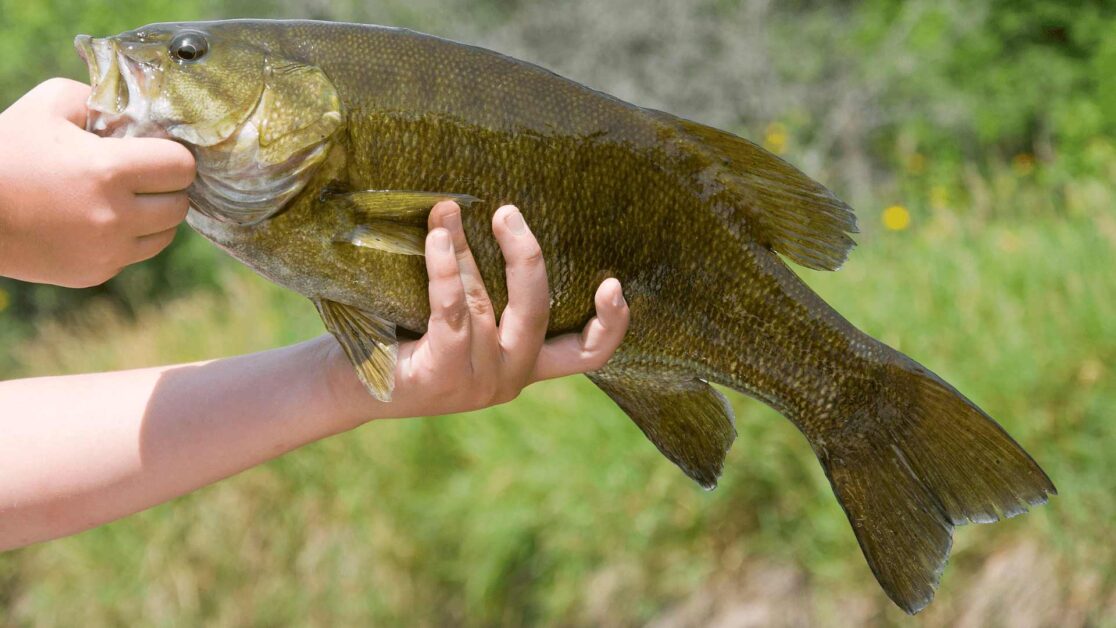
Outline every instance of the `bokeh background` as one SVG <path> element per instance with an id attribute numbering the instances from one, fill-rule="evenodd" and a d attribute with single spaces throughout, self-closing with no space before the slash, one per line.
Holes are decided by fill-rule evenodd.
<path id="1" fill-rule="evenodd" d="M 1048 506 L 998 525 L 961 527 L 936 603 L 914 620 L 895 609 L 877 587 L 807 443 L 788 422 L 757 402 L 733 394 L 740 434 L 720 489 L 706 494 L 675 469 L 604 396 L 580 377 L 536 386 L 509 405 L 468 415 L 376 424 L 324 441 L 179 500 L 82 535 L 0 555 L 0 625 L 491 625 L 708 626 L 827 625 L 1116 626 L 1116 433 L 1116 3 L 1054 0 L 872 0 L 864 2 L 737 0 L 199 0 L 0 0 L 0 107 L 51 75 L 85 78 L 70 43 L 75 33 L 110 34 L 155 21 L 240 17 L 309 17 L 406 26 L 518 55 L 625 99 L 735 131 L 762 143 L 831 187 L 857 208 L 864 234 L 841 272 L 802 274 L 853 323 L 931 366 L 990 412 L 1043 464 L 1062 492 Z M 259 280 L 185 228 L 170 251 L 93 290 L 71 291 L 0 280 L 0 378 L 80 372 L 209 358 L 275 347 L 323 332 L 310 303 Z"/>

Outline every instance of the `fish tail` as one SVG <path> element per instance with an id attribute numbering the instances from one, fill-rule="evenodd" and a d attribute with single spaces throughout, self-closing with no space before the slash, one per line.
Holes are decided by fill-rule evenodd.
<path id="1" fill-rule="evenodd" d="M 1033 459 L 991 418 L 942 379 L 898 352 L 884 368 L 874 398 L 859 399 L 841 412 L 845 418 L 827 432 L 810 439 L 851 525 L 870 567 L 889 597 L 909 614 L 917 613 L 931 601 L 952 546 L 952 527 L 969 522 L 986 523 L 1021 514 L 1030 506 L 1046 503 L 1048 494 L 1056 494 L 1055 486 Z"/>

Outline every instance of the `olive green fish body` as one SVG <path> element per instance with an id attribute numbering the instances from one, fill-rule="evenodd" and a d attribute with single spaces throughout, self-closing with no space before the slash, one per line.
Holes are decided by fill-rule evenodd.
<path id="1" fill-rule="evenodd" d="M 715 209 L 718 191 L 708 171 L 722 165 L 700 157 L 691 138 L 667 115 L 634 107 L 517 60 L 406 31 L 351 26 L 358 35 L 341 36 L 309 54 L 337 85 L 346 110 L 346 125 L 333 169 L 328 166 L 293 207 L 266 223 L 237 234 L 233 253 L 256 268 L 283 265 L 268 276 L 310 297 L 325 297 L 369 309 L 413 331 L 423 332 L 427 315 L 424 268 L 420 259 L 337 245 L 331 237 L 353 226 L 319 201 L 320 188 L 331 185 L 348 190 L 445 190 L 485 199 L 466 211 L 466 230 L 497 309 L 506 303 L 502 259 L 489 227 L 489 215 L 504 201 L 519 204 L 545 252 L 553 297 L 550 328 L 554 334 L 578 329 L 591 317 L 593 288 L 604 276 L 620 277 L 633 312 L 632 327 L 611 366 L 644 365 L 689 377 L 696 376 L 746 391 L 783 410 L 808 406 L 836 384 L 830 374 L 871 369 L 870 343 L 810 291 L 741 225 L 729 225 L 734 213 Z M 780 387 L 807 354 L 826 363 L 796 374 L 796 385 Z M 336 27 L 311 25 L 309 33 L 292 32 L 289 37 L 315 41 L 315 30 Z M 808 421 L 817 415 L 791 411 L 792 418 Z"/>
<path id="2" fill-rule="evenodd" d="M 241 21 L 146 27 L 112 40 L 78 39 L 94 78 L 92 129 L 105 134 L 166 134 L 193 148 L 200 164 L 190 221 L 196 229 L 265 276 L 312 299 L 373 395 L 390 396 L 397 332 L 423 333 L 429 313 L 422 250 L 426 213 L 436 201 L 451 197 L 462 205 L 465 230 L 497 312 L 507 304 L 501 253 L 491 233 L 491 215 L 504 202 L 518 205 L 543 249 L 552 297 L 550 333 L 577 331 L 593 316 L 593 290 L 605 276 L 619 278 L 632 311 L 628 335 L 607 366 L 588 376 L 625 410 L 660 451 L 706 488 L 714 486 L 735 433 L 731 408 L 709 382 L 725 385 L 767 402 L 797 424 L 817 453 L 873 571 L 890 597 L 910 613 L 929 603 L 948 555 L 954 525 L 1009 517 L 1043 501 L 1055 488 L 1035 462 L 981 410 L 927 369 L 854 328 L 807 287 L 779 256 L 813 269 L 834 270 L 846 260 L 856 228 L 853 212 L 830 192 L 772 154 L 728 133 L 618 100 L 513 58 L 405 30 L 329 23 Z"/>

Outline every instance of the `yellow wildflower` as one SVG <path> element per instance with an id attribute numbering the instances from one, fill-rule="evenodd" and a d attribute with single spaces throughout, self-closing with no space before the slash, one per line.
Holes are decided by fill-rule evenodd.
<path id="1" fill-rule="evenodd" d="M 779 122 L 772 122 L 766 128 L 765 132 L 764 147 L 774 153 L 781 154 L 785 151 L 788 143 L 789 137 L 786 126 Z"/>
<path id="2" fill-rule="evenodd" d="M 897 204 L 887 207 L 882 214 L 882 220 L 886 229 L 893 231 L 901 231 L 907 229 L 910 224 L 911 218 L 909 210 L 903 205 Z"/>

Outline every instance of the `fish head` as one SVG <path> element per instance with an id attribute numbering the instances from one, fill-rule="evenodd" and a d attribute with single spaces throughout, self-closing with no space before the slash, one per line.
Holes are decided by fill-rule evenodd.
<path id="1" fill-rule="evenodd" d="M 92 90 L 88 103 L 89 115 L 88 130 L 112 137 L 159 136 L 173 138 L 194 146 L 213 146 L 230 138 L 255 110 L 264 87 L 265 51 L 250 42 L 233 40 L 223 36 L 220 29 L 179 25 L 155 25 L 100 39 L 81 34 L 75 40 L 75 47 L 89 67 Z"/>
<path id="2" fill-rule="evenodd" d="M 76 50 L 88 65 L 92 90 L 87 105 L 89 131 L 108 137 L 161 137 L 181 142 L 194 153 L 199 175 L 189 191 L 192 207 L 211 218 L 239 226 L 252 226 L 276 215 L 302 190 L 325 155 L 342 120 L 340 97 L 323 70 L 286 53 L 281 29 L 247 21 L 156 24 L 102 39 L 80 34 L 75 40 Z"/>

